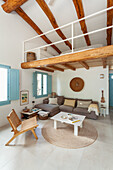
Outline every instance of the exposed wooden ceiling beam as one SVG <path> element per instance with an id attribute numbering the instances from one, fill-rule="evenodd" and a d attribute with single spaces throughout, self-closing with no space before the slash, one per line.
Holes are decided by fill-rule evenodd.
<path id="1" fill-rule="evenodd" d="M 73 0 L 74 5 L 78 16 L 78 19 L 80 19 L 85 17 L 84 10 L 82 2 L 82 0 Z M 83 34 L 87 33 L 88 31 L 87 32 L 87 27 L 85 21 L 86 20 L 82 20 L 81 22 L 80 20 L 81 31 L 82 29 Z M 90 40 L 89 35 L 88 35 L 84 36 L 84 37 L 88 46 L 92 45 L 91 44 Z"/>
<path id="2" fill-rule="evenodd" d="M 70 65 L 66 63 L 60 65 L 64 65 L 63 66 L 74 71 L 77 69 L 71 65 Z"/>
<path id="3" fill-rule="evenodd" d="M 18 14 L 18 15 L 24 19 L 39 35 L 42 34 L 44 33 L 41 31 L 41 30 L 31 19 L 22 9 L 22 8 L 19 7 L 19 8 L 15 10 Z M 40 37 L 48 44 L 51 44 L 52 42 L 44 35 Z M 61 51 L 54 45 L 51 45 L 52 49 L 53 47 L 60 55 Z"/>
<path id="4" fill-rule="evenodd" d="M 51 68 L 52 68 L 52 69 L 64 72 L 64 69 L 60 68 L 56 66 L 46 66 Z"/>
<path id="5" fill-rule="evenodd" d="M 54 29 L 59 27 L 57 23 L 53 14 L 48 6 L 44 0 L 36 0 L 39 5 L 46 15 L 50 21 L 50 22 L 52 25 Z M 57 33 L 64 41 L 66 38 L 66 37 L 60 29 L 59 29 L 55 31 L 57 32 Z M 68 46 L 69 46 L 70 49 L 72 49 L 72 46 L 70 42 L 68 41 L 63 42 Z"/>
<path id="6" fill-rule="evenodd" d="M 54 70 L 43 67 L 36 68 L 36 66 L 34 69 L 45 71 L 50 72 L 54 72 Z"/>
<path id="7" fill-rule="evenodd" d="M 103 68 L 106 68 L 107 64 L 107 59 L 106 58 L 102 58 L 103 66 Z"/>
<path id="8" fill-rule="evenodd" d="M 109 10 L 108 12 L 107 10 L 107 26 L 111 26 L 112 24 L 113 14 L 113 10 Z M 112 37 L 112 28 L 108 29 L 107 30 L 107 45 L 111 45 Z M 112 5 L 113 7 L 113 0 L 107 0 L 107 8 L 111 7 Z"/>
<path id="9" fill-rule="evenodd" d="M 27 1 L 29 0 L 5 0 L 5 2 L 2 6 L 3 10 L 8 13 L 10 13 L 18 8 Z"/>
<path id="10" fill-rule="evenodd" d="M 80 64 L 88 70 L 89 68 L 88 64 L 87 63 L 83 61 L 79 61 Z"/>
<path id="11" fill-rule="evenodd" d="M 58 57 L 54 57 L 46 59 L 29 62 L 26 62 L 21 64 L 21 67 L 25 69 L 30 68 L 41 66 L 48 65 L 60 64 L 65 63 L 77 62 L 82 61 L 101 58 L 106 58 L 112 56 L 113 56 L 113 45 L 109 45 L 111 46 L 106 46 L 102 47 L 89 50 L 76 53 L 66 54 L 68 55 L 63 55 Z"/>

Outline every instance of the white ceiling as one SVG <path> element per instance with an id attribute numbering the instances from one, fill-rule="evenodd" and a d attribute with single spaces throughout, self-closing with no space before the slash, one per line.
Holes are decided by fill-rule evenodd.
<path id="1" fill-rule="evenodd" d="M 59 26 L 61 26 L 70 22 L 74 21 L 78 19 L 77 16 L 74 5 L 72 0 L 54 0 L 53 5 L 49 6 L 53 14 L 54 15 Z M 37 2 L 34 0 L 30 0 L 25 3 L 25 4 L 21 6 L 22 8 L 29 16 L 39 27 L 43 32 L 46 32 L 52 29 L 53 29 L 50 22 L 45 14 L 39 6 Z M 85 15 L 86 16 L 106 8 L 107 6 L 107 0 L 82 0 L 83 2 L 83 4 Z M 107 25 L 107 14 L 105 13 L 100 15 L 99 15 L 90 19 L 86 20 L 86 23 L 88 32 L 97 29 L 108 26 Z M 105 31 L 91 35 L 89 35 L 91 42 L 92 45 L 97 44 L 103 44 L 104 46 L 107 45 L 106 38 L 107 36 L 106 31 Z M 81 38 L 76 40 L 75 43 L 75 48 L 80 48 L 86 46 L 87 46 L 85 41 L 84 37 Z M 56 34 L 58 33 L 53 33 L 55 34 L 48 35 L 48 37 L 52 42 L 57 41 L 62 39 Z M 75 35 L 83 34 L 82 33 L 81 28 L 79 24 L 79 23 L 75 25 Z M 71 35 L 71 33 L 70 28 L 66 28 L 68 29 L 62 30 L 66 37 L 70 37 Z M 66 45 L 62 43 L 62 46 L 61 44 L 57 45 L 62 51 L 68 50 L 69 49 Z M 51 0 L 45 0 L 47 3 Z M 113 37 L 112 35 L 112 39 L 113 41 Z"/>

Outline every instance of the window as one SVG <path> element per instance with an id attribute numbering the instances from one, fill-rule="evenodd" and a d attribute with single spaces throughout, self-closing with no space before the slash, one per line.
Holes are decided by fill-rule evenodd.
<path id="1" fill-rule="evenodd" d="M 8 81 L 9 73 L 9 69 L 10 67 L 2 65 L 0 65 L 0 105 L 2 105 L 10 103 L 9 100 L 9 88 L 8 83 L 9 79 Z"/>
<path id="2" fill-rule="evenodd" d="M 52 88 L 51 84 L 52 84 L 51 80 L 52 76 L 47 74 L 47 73 L 38 72 L 34 72 L 33 75 L 33 95 L 36 99 L 37 98 L 48 96 L 48 94 L 51 94 L 51 86 Z"/>
<path id="3" fill-rule="evenodd" d="M 15 100 L 19 99 L 19 70 L 9 68 L 11 67 L 9 66 L 1 65 L 0 63 L 0 106 L 3 105 L 9 104 L 11 100 Z"/>

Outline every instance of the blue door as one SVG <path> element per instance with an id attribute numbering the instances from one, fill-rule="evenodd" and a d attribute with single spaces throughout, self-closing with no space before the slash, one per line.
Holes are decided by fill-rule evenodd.
<path id="1" fill-rule="evenodd" d="M 110 73 L 109 76 L 109 106 L 112 106 L 113 108 L 113 73 Z"/>

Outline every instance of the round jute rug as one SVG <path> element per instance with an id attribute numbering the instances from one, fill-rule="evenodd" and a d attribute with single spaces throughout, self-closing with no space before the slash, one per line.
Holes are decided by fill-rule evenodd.
<path id="1" fill-rule="evenodd" d="M 82 148 L 90 145 L 95 142 L 98 136 L 98 134 L 94 126 L 90 124 L 87 120 L 84 121 L 83 126 L 83 127 L 78 129 L 78 136 L 74 136 L 74 127 L 75 126 L 66 124 L 59 122 L 57 122 L 57 129 L 54 129 L 53 122 L 53 120 L 51 120 L 47 122 L 42 129 L 42 134 L 45 139 L 50 143 L 57 146 L 65 148 L 73 149 Z"/>

